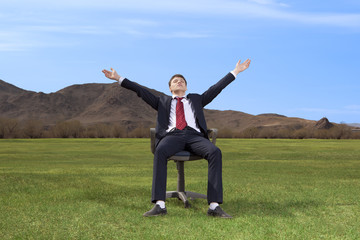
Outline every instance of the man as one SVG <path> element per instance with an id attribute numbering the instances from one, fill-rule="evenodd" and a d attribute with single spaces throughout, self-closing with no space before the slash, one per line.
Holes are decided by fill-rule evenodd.
<path id="1" fill-rule="evenodd" d="M 121 86 L 133 91 L 154 109 L 158 111 L 156 130 L 156 147 L 154 155 L 153 177 L 152 190 L 152 197 L 151 201 L 155 204 L 153 208 L 144 214 L 145 217 L 164 215 L 168 213 L 165 206 L 166 192 L 167 164 L 168 158 L 178 152 L 185 149 L 203 157 L 208 161 L 208 184 L 207 195 L 209 207 L 207 214 L 211 216 L 225 218 L 231 218 L 231 216 L 224 212 L 219 205 L 223 202 L 222 175 L 222 157 L 220 149 L 210 142 L 207 133 L 207 128 L 203 108 L 213 100 L 224 88 L 234 80 L 239 73 L 245 70 L 249 67 L 250 61 L 248 58 L 245 62 L 238 61 L 234 70 L 229 73 L 217 83 L 202 94 L 191 94 L 185 95 L 187 88 L 187 83 L 184 77 L 179 74 L 174 75 L 169 82 L 169 88 L 173 96 L 156 96 L 147 90 L 135 83 L 121 76 L 113 69 L 110 71 L 104 69 L 103 72 L 107 78 L 118 81 Z"/>

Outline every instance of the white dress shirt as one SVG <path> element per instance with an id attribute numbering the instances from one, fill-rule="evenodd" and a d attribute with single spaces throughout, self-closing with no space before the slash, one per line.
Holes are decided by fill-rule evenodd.
<path id="1" fill-rule="evenodd" d="M 185 95 L 184 98 L 181 100 L 183 104 L 184 108 L 185 119 L 188 126 L 194 129 L 199 132 L 201 132 L 196 123 L 195 115 L 195 111 L 194 113 L 191 102 Z M 169 125 L 167 131 L 168 132 L 174 128 L 176 127 L 176 110 L 177 100 L 175 95 L 173 95 L 171 104 L 170 113 Z"/>

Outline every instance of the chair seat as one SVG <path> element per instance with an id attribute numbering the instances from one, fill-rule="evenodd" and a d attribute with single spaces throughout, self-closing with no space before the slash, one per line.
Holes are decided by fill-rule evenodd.
<path id="1" fill-rule="evenodd" d="M 173 156 L 187 156 L 189 157 L 194 154 L 190 153 L 192 152 L 187 151 L 181 151 L 177 153 Z"/>
<path id="2" fill-rule="evenodd" d="M 188 151 L 181 151 L 177 153 L 169 158 L 168 160 L 181 161 L 186 161 L 199 160 L 203 158 L 201 156 L 195 155 L 192 153 Z"/>

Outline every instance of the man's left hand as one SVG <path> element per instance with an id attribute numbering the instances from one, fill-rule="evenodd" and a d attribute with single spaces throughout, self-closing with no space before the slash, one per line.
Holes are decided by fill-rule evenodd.
<path id="1" fill-rule="evenodd" d="M 242 63 L 241 64 L 241 60 L 238 61 L 234 70 L 233 71 L 236 75 L 241 72 L 245 70 L 249 67 L 251 61 L 252 60 L 248 59 Z"/>

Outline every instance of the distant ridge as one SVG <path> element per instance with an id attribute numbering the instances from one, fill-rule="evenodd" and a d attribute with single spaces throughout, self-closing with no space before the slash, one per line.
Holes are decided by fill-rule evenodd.
<path id="1" fill-rule="evenodd" d="M 360 123 L 348 123 L 347 125 L 354 127 L 360 128 Z"/>
<path id="2" fill-rule="evenodd" d="M 272 113 L 262 113 L 264 114 L 260 114 L 256 116 L 260 116 L 275 117 L 286 117 L 286 116 L 278 114 Z"/>
<path id="3" fill-rule="evenodd" d="M 10 84 L 4 81 L 0 80 L 0 117 L 5 118 L 11 118 L 23 121 L 30 119 L 40 120 L 46 125 L 53 125 L 60 121 L 77 120 L 86 125 L 98 123 L 119 123 L 131 129 L 141 126 L 146 127 L 155 126 L 156 120 L 156 111 L 149 106 L 139 98 L 135 93 L 121 87 L 117 83 L 107 84 L 92 83 L 71 85 L 56 92 L 47 94 L 40 92 L 27 91 Z M 233 111 L 205 110 L 205 114 L 209 128 L 212 127 L 222 129 L 231 129 L 236 132 L 239 132 L 249 128 L 271 128 L 276 129 L 289 128 L 298 129 L 306 127 L 315 127 L 316 121 L 284 116 L 273 113 L 268 113 L 256 115 L 249 114 L 238 111 Z M 165 95 L 163 93 L 150 89 L 148 90 L 157 95 Z"/>

